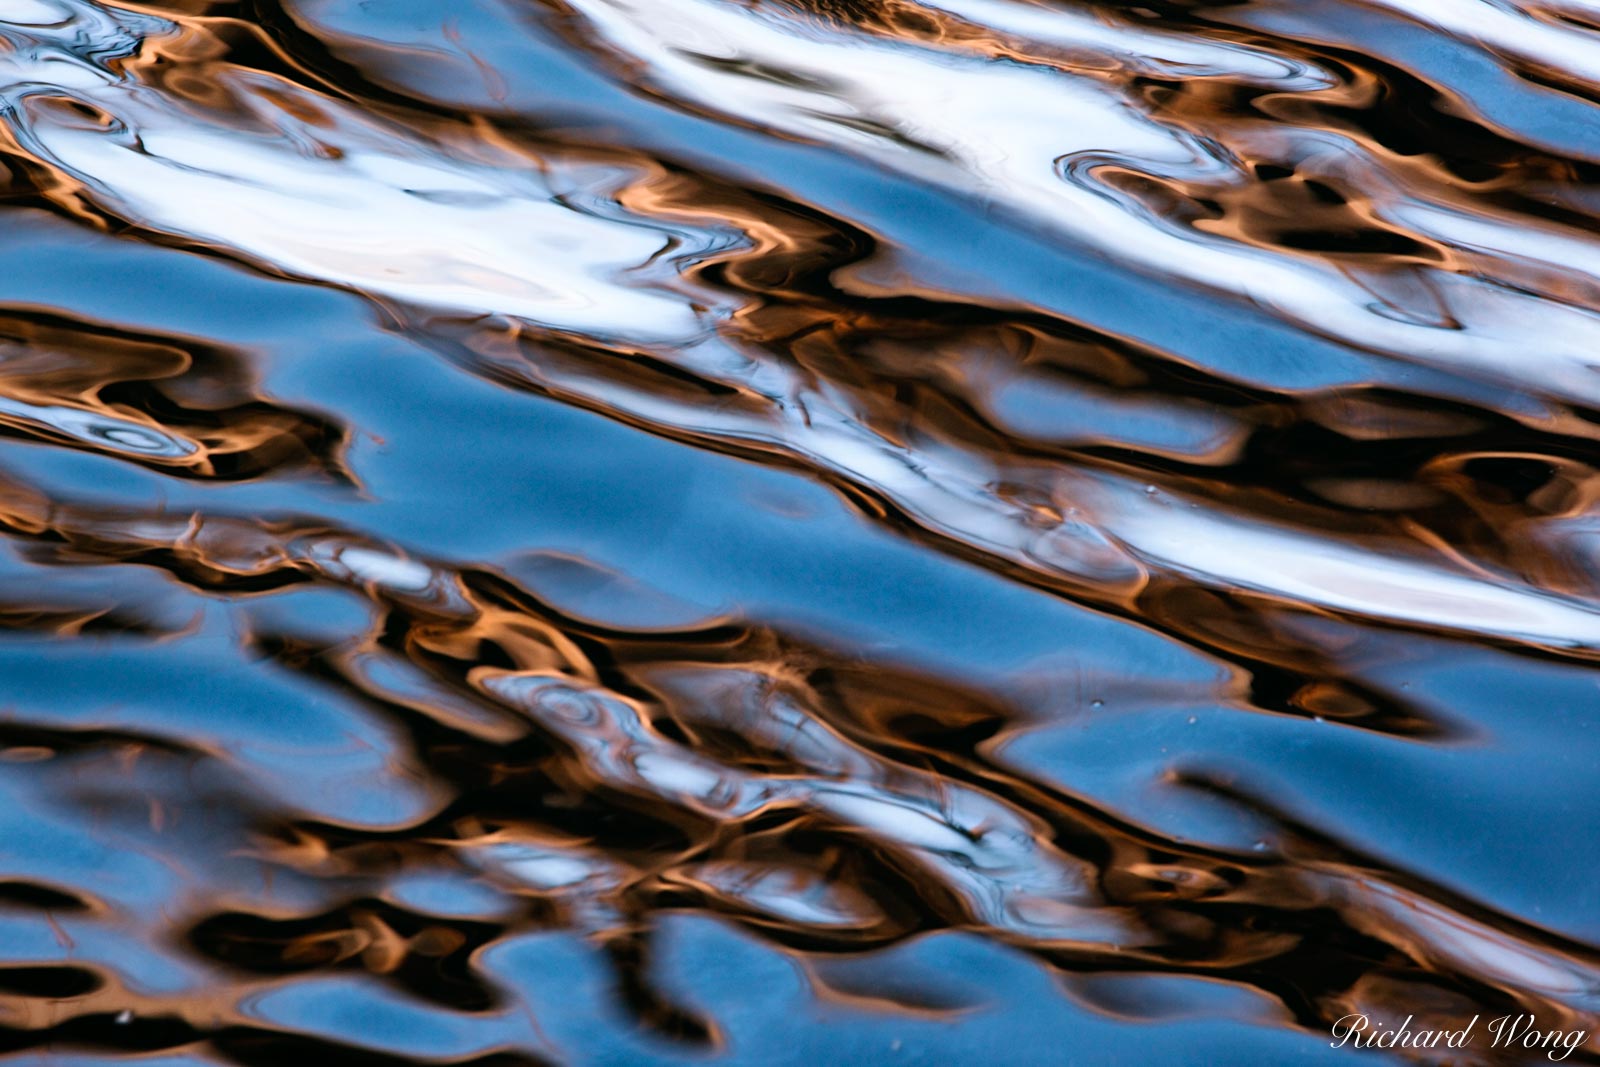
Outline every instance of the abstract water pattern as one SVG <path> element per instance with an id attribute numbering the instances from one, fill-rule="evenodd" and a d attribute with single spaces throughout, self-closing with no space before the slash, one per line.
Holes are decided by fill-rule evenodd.
<path id="1" fill-rule="evenodd" d="M 1581 0 L 511 0 L 0 0 L 0 1060 L 92 1064 L 1126 1063 L 1547 1062 L 1543 1049 L 1357 1051 L 1329 1039 L 1348 1016 L 1441 1029 L 1529 1013 L 1544 1030 L 1600 1032 L 1600 256 L 1600 4 Z"/>

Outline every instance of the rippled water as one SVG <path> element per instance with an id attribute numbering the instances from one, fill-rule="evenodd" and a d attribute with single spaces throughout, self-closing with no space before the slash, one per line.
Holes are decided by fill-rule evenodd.
<path id="1" fill-rule="evenodd" d="M 1351 1014 L 1438 1029 L 1527 1012 L 1546 1030 L 1600 1029 L 1600 2 L 1585 0 L 1161 0 L 1139 5 L 1003 0 L 0 0 L 0 1051 L 9 1062 L 201 1064 L 1289 1064 L 1447 1055 L 1331 1048 L 1330 1030 Z M 1481 1040 L 1451 1062 L 1546 1062 Z"/>

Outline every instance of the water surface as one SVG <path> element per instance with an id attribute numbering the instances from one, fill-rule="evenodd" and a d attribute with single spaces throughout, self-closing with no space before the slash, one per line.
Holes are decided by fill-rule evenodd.
<path id="1" fill-rule="evenodd" d="M 0 1053 L 21 1064 L 1335 1063 L 1390 1054 L 1330 1047 L 1330 1027 L 1351 1014 L 1434 1029 L 1531 1012 L 1545 1030 L 1600 1030 L 1600 563 L 1600 6 L 1588 0 L 1152 0 L 1147 6 L 1023 0 L 0 0 Z M 1453 1063 L 1546 1062 L 1543 1052 L 1492 1050 L 1485 1035 Z"/>

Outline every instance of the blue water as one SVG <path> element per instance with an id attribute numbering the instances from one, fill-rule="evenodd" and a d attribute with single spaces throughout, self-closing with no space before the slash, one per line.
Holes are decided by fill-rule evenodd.
<path id="1" fill-rule="evenodd" d="M 1125 6 L 1042 0 L 122 0 L 0 0 L 0 1060 L 34 1064 L 1195 1064 L 1600 1062 L 1599 910 L 1598 440 L 1600 10 L 1587 0 L 1334 0 Z M 1490 1021 L 1533 1018 L 1511 1048 Z M 1422 1039 L 1471 1027 L 1462 1048 Z"/>

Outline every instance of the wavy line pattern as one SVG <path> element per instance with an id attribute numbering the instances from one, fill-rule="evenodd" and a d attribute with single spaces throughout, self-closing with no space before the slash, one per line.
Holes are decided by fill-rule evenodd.
<path id="1" fill-rule="evenodd" d="M 1328 1028 L 1350 1014 L 1447 1030 L 1475 1016 L 1533 1013 L 1545 1029 L 1600 1031 L 1595 669 L 1600 657 L 1600 199 L 1600 8 L 1581 0 L 1334 0 L 1131 6 L 1044 0 L 425 0 L 0 0 L 0 790 L 0 1058 L 22 1062 L 458 1064 L 1332 1062 Z M 1480 1045 L 1465 1062 L 1523 1062 Z"/>

